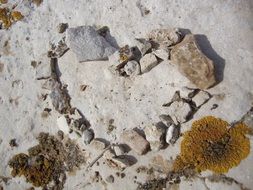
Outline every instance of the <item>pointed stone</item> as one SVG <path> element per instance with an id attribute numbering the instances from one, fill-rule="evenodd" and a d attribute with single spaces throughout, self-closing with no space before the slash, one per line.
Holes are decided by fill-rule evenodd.
<path id="1" fill-rule="evenodd" d="M 173 64 L 177 65 L 180 72 L 185 76 L 194 84 L 199 88 L 201 89 L 205 89 L 209 88 L 215 84 L 216 83 L 214 65 L 212 60 L 211 60 L 203 54 L 198 46 L 195 38 L 193 34 L 189 34 L 187 35 L 186 35 L 182 42 L 181 42 L 172 48 L 171 53 L 171 59 Z"/>

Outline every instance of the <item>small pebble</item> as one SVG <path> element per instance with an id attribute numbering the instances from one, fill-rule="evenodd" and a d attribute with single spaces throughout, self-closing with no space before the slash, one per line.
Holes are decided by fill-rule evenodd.
<path id="1" fill-rule="evenodd" d="M 60 23 L 57 28 L 58 33 L 64 33 L 68 27 L 68 23 Z"/>
<path id="2" fill-rule="evenodd" d="M 90 143 L 93 139 L 94 138 L 94 134 L 93 130 L 89 129 L 88 129 L 84 131 L 83 134 L 84 143 L 87 145 L 90 144 Z"/>
<path id="3" fill-rule="evenodd" d="M 16 141 L 16 139 L 11 139 L 9 143 L 10 146 L 13 147 L 17 147 L 18 145 Z"/>

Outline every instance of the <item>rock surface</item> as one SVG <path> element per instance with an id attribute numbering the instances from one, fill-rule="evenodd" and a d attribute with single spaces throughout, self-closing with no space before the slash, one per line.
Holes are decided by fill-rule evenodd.
<path id="1" fill-rule="evenodd" d="M 136 132 L 137 131 L 131 130 L 127 130 L 123 132 L 121 136 L 122 141 L 126 144 L 133 150 L 140 155 L 142 155 L 146 153 L 149 149 L 149 142 Z"/>
<path id="2" fill-rule="evenodd" d="M 93 27 L 89 26 L 78 26 L 80 27 L 72 28 L 68 28 L 66 32 L 67 32 L 66 37 L 66 42 L 69 47 L 76 55 L 79 62 L 89 61 L 96 60 L 102 60 L 106 59 L 116 51 L 116 48 L 115 48 L 108 43 L 105 38 L 98 34 L 98 33 Z"/>
<path id="3" fill-rule="evenodd" d="M 198 46 L 195 38 L 193 34 L 189 34 L 184 37 L 183 41 L 172 48 L 171 53 L 171 59 L 173 64 L 177 65 L 180 72 L 184 75 L 194 84 L 199 88 L 202 89 L 206 89 L 211 87 L 216 83 L 215 74 L 215 70 L 214 66 L 213 61 L 203 54 Z"/>
<path id="4" fill-rule="evenodd" d="M 136 45 L 140 51 L 143 57 L 150 49 L 151 51 L 152 46 L 150 42 L 143 38 L 137 38 L 136 40 L 135 38 Z"/>

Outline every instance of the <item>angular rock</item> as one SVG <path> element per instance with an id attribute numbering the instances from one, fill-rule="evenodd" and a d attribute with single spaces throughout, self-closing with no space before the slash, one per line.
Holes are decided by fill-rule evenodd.
<path id="1" fill-rule="evenodd" d="M 106 59 L 116 51 L 116 50 L 117 49 L 110 45 L 110 43 L 106 41 L 106 39 L 97 32 L 94 27 L 88 26 L 78 26 L 80 27 L 72 28 L 68 28 L 66 32 L 66 41 L 68 46 L 76 55 L 79 62 L 89 61 L 96 60 L 102 60 Z"/>
<path id="2" fill-rule="evenodd" d="M 117 145 L 113 147 L 114 151 L 117 157 L 118 156 L 123 155 L 125 152 L 123 147 L 119 145 Z"/>
<path id="3" fill-rule="evenodd" d="M 168 110 L 168 115 L 170 115 L 174 122 L 174 123 L 178 124 L 176 123 L 182 123 L 186 121 L 187 121 L 187 120 L 190 115 L 192 110 L 190 105 L 187 103 L 183 101 L 176 101 L 174 102 L 170 105 L 170 106 Z"/>
<path id="4" fill-rule="evenodd" d="M 148 54 L 147 54 L 141 58 L 140 62 L 141 70 L 142 73 L 145 73 L 149 71 L 154 68 L 154 67 L 158 65 L 158 61 L 154 54 L 150 53 Z"/>
<path id="5" fill-rule="evenodd" d="M 202 89 L 206 89 L 212 86 L 216 83 L 215 75 L 215 71 L 213 61 L 211 60 L 203 54 L 198 46 L 194 36 L 195 35 L 189 34 L 187 35 L 186 35 L 182 42 L 181 42 L 172 48 L 171 53 L 171 59 L 173 64 L 177 65 L 180 72 L 185 76 L 194 84 L 199 88 Z"/>
<path id="6" fill-rule="evenodd" d="M 150 39 L 156 42 L 162 47 L 168 47 L 176 44 L 181 40 L 182 36 L 180 32 L 179 33 L 179 29 L 175 28 L 176 29 L 156 29 L 151 31 L 148 36 Z"/>
<path id="7" fill-rule="evenodd" d="M 62 116 L 60 116 L 57 120 L 57 125 L 59 129 L 60 130 L 64 132 L 66 134 L 68 134 L 70 129 L 69 130 L 69 126 L 67 120 L 63 114 Z"/>
<path id="8" fill-rule="evenodd" d="M 86 145 L 90 144 L 90 143 L 94 138 L 94 134 L 93 130 L 89 129 L 86 129 L 83 133 L 83 138 L 84 142 Z"/>
<path id="9" fill-rule="evenodd" d="M 132 61 L 127 62 L 125 66 L 124 65 L 124 70 L 128 76 L 135 76 L 140 74 L 140 72 L 141 72 L 139 63 L 136 61 L 132 60 Z"/>
<path id="10" fill-rule="evenodd" d="M 60 113 L 65 113 L 71 108 L 70 103 L 70 98 L 66 90 L 67 89 L 62 88 L 60 84 L 58 82 L 53 88 L 49 96 L 51 98 L 52 102 L 52 104 L 56 110 Z"/>
<path id="11" fill-rule="evenodd" d="M 146 153 L 149 149 L 149 142 L 135 131 L 133 130 L 127 130 L 122 133 L 121 138 L 123 142 L 123 143 L 127 144 L 130 148 L 140 155 L 142 155 Z"/>
<path id="12" fill-rule="evenodd" d="M 169 50 L 164 48 L 162 49 L 158 49 L 153 51 L 152 53 L 158 57 L 159 58 L 163 60 L 168 60 L 169 58 Z"/>
<path id="13" fill-rule="evenodd" d="M 143 38 L 137 38 L 136 40 L 135 38 L 136 45 L 140 51 L 143 57 L 150 49 L 151 51 L 152 46 L 150 42 Z"/>
<path id="14" fill-rule="evenodd" d="M 95 139 L 91 142 L 91 146 L 96 150 L 102 151 L 102 150 L 106 148 L 106 144 L 103 142 L 97 139 Z"/>
<path id="15" fill-rule="evenodd" d="M 195 95 L 192 99 L 193 102 L 195 102 L 196 106 L 199 107 L 208 101 L 211 97 L 211 96 L 208 92 L 204 91 L 201 91 Z"/>
<path id="16" fill-rule="evenodd" d="M 177 125 L 175 125 L 173 124 L 169 126 L 166 132 L 166 142 L 169 144 L 174 144 L 176 142 L 180 135 L 180 127 Z"/>
<path id="17" fill-rule="evenodd" d="M 144 130 L 146 137 L 147 141 L 151 144 L 150 145 L 151 150 L 157 151 L 164 147 L 165 143 L 165 135 L 166 129 L 163 127 L 157 124 L 152 124 L 154 125 L 147 126 Z"/>

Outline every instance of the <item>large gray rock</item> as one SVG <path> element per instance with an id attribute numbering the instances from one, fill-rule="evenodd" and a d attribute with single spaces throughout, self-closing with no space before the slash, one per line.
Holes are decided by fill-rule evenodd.
<path id="1" fill-rule="evenodd" d="M 211 60 L 203 54 L 199 48 L 195 39 L 194 35 L 190 34 L 186 35 L 182 42 L 176 45 L 171 51 L 171 57 L 172 63 L 178 66 L 180 72 L 184 75 L 194 84 L 199 88 L 202 89 L 206 89 L 212 86 L 216 83 L 214 65 L 212 60 Z"/>
<path id="2" fill-rule="evenodd" d="M 67 29 L 66 36 L 66 42 L 68 46 L 76 55 L 79 62 L 97 60 L 102 60 L 106 59 L 116 51 L 116 50 L 117 49 L 110 45 L 110 43 L 106 41 L 106 39 L 97 32 L 94 27 L 88 26 L 79 26 L 79 27 Z"/>

